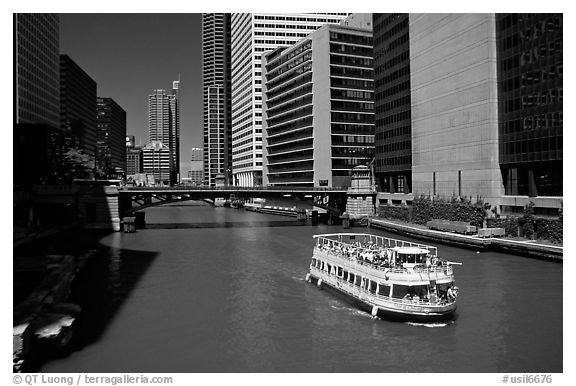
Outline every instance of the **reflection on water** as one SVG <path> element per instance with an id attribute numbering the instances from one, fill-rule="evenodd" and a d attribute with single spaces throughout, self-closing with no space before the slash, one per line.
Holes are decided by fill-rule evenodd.
<path id="1" fill-rule="evenodd" d="M 460 297 L 457 321 L 446 325 L 433 324 L 397 323 L 373 318 L 304 280 L 312 252 L 312 234 L 339 232 L 340 227 L 316 226 L 291 226 L 290 219 L 232 209 L 180 205 L 146 209 L 147 228 L 131 234 L 117 233 L 101 238 L 102 257 L 93 262 L 74 294 L 87 310 L 84 333 L 77 350 L 67 357 L 50 361 L 41 370 L 49 372 L 464 372 L 562 372 L 562 265 L 503 254 L 475 252 L 438 245 L 440 253 L 464 264 L 455 268 Z M 372 229 L 354 227 L 353 231 L 386 234 Z"/>

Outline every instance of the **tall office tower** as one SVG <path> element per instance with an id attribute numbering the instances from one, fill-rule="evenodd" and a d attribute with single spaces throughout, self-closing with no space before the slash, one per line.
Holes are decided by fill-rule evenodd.
<path id="1" fill-rule="evenodd" d="M 109 175 L 116 174 L 121 171 L 126 172 L 126 113 L 123 108 L 116 103 L 113 99 L 98 97 L 97 102 L 97 161 L 102 169 Z"/>
<path id="2" fill-rule="evenodd" d="M 143 148 L 143 172 L 149 176 L 149 184 L 158 185 L 169 185 L 173 184 L 172 177 L 173 169 L 173 158 L 171 149 L 161 141 L 153 140 Z"/>
<path id="3" fill-rule="evenodd" d="M 412 121 L 412 159 L 413 191 L 427 194 L 437 194 L 447 197 L 454 195 L 468 197 L 481 197 L 492 205 L 499 203 L 502 193 L 502 181 L 498 160 L 498 122 L 495 19 L 494 14 L 411 14 L 409 24 Z"/>
<path id="4" fill-rule="evenodd" d="M 232 14 L 231 21 L 231 70 L 232 92 L 232 169 L 234 186 L 253 186 L 262 184 L 262 79 L 261 56 L 263 52 L 282 46 L 286 47 L 295 43 L 324 24 L 331 23 L 336 24 L 345 17 L 346 13 L 320 14 Z"/>
<path id="5" fill-rule="evenodd" d="M 289 48 L 281 47 L 264 54 L 262 63 L 265 82 L 263 86 L 263 184 L 275 186 L 311 186 L 345 187 L 350 186 L 351 169 L 356 166 L 370 164 L 374 156 L 374 127 L 372 31 L 343 25 L 329 25 L 322 27 Z"/>
<path id="6" fill-rule="evenodd" d="M 96 131 L 97 109 L 96 110 L 97 96 L 97 84 L 88 74 L 67 55 L 60 55 L 60 100 L 61 126 L 68 142 L 68 146 L 78 148 L 95 157 L 97 148 Z"/>
<path id="7" fill-rule="evenodd" d="M 170 184 L 176 183 L 178 179 L 179 159 L 179 103 L 178 99 L 179 95 L 179 81 L 173 82 L 173 90 L 172 95 L 168 95 L 165 90 L 161 89 L 154 90 L 154 94 L 149 95 L 149 142 L 159 141 L 170 149 L 171 158 Z"/>
<path id="8" fill-rule="evenodd" d="M 191 166 L 188 177 L 189 177 L 191 182 L 196 185 L 204 185 L 204 152 L 202 148 L 191 148 Z"/>
<path id="9" fill-rule="evenodd" d="M 503 200 L 504 212 L 522 210 L 525 199 L 518 205 L 518 196 L 531 197 L 536 204 L 536 213 L 557 213 L 563 194 L 563 40 L 563 14 L 496 14 L 496 30 L 498 61 L 498 118 L 499 159 L 505 190 Z"/>
<path id="10" fill-rule="evenodd" d="M 40 123 L 49 125 L 55 128 L 60 128 L 60 76 L 59 69 L 60 65 L 59 48 L 59 16 L 55 14 L 14 14 L 14 43 L 15 97 L 15 124 L 30 123 Z"/>
<path id="11" fill-rule="evenodd" d="M 172 151 L 173 164 L 175 169 L 174 181 L 178 182 L 180 178 L 180 96 L 179 92 L 180 86 L 180 80 L 176 81 L 173 81 L 172 94 L 170 100 L 170 109 L 172 114 L 171 141 L 168 145 Z"/>
<path id="12" fill-rule="evenodd" d="M 231 95 L 230 72 L 230 14 L 218 13 L 208 13 L 202 15 L 203 104 L 204 118 L 203 130 L 204 140 L 204 180 L 211 186 L 215 186 L 215 177 L 220 174 L 224 175 L 228 184 L 231 177 Z"/>
<path id="13" fill-rule="evenodd" d="M 375 121 L 376 145 L 375 172 L 379 187 L 383 192 L 394 193 L 411 193 L 412 173 L 411 105 L 410 72 L 409 14 L 373 14 L 374 40 L 375 92 Z"/>

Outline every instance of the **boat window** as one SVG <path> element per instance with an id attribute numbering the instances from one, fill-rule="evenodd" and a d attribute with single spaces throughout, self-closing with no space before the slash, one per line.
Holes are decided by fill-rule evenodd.
<path id="1" fill-rule="evenodd" d="M 390 286 L 382 283 L 380 283 L 379 286 L 378 290 L 378 294 L 381 295 L 388 296 L 390 292 Z"/>
<path id="2" fill-rule="evenodd" d="M 355 281 L 354 284 L 360 286 L 363 280 L 362 276 L 356 275 Z"/>
<path id="3" fill-rule="evenodd" d="M 317 259 L 313 258 L 312 259 L 311 265 L 314 266 L 316 265 L 316 260 Z"/>
<path id="4" fill-rule="evenodd" d="M 342 277 L 343 275 L 343 271 L 342 267 L 337 267 L 337 275 L 338 277 Z"/>
<path id="5" fill-rule="evenodd" d="M 408 289 L 409 287 L 401 285 L 396 285 L 396 283 L 393 287 L 393 290 L 392 297 L 397 298 L 402 298 L 408 293 Z"/>
<path id="6" fill-rule="evenodd" d="M 355 281 L 355 277 L 357 276 L 353 273 L 349 273 L 349 280 L 347 280 L 351 283 L 354 283 Z"/>
<path id="7" fill-rule="evenodd" d="M 348 280 L 348 273 L 349 275 L 348 271 L 345 271 L 344 269 L 343 274 L 342 276 L 344 280 Z"/>
<path id="8" fill-rule="evenodd" d="M 377 286 L 377 282 L 370 280 L 369 283 L 369 288 L 368 288 L 371 293 L 376 293 Z"/>
<path id="9" fill-rule="evenodd" d="M 332 266 L 330 264 L 326 264 L 326 268 L 328 269 L 326 269 L 329 274 L 331 274 L 332 270 Z"/>

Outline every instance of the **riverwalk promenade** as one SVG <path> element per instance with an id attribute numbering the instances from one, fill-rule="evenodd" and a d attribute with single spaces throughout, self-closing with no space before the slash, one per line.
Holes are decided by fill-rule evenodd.
<path id="1" fill-rule="evenodd" d="M 402 223 L 392 221 L 383 219 L 374 219 L 369 219 L 369 226 L 375 228 L 406 235 L 425 240 L 438 242 L 463 248 L 472 249 L 480 251 L 494 251 L 519 255 L 561 262 L 563 261 L 563 247 L 540 243 L 534 240 L 529 240 L 521 241 L 504 238 L 483 238 L 476 235 L 465 235 L 428 229 L 419 225 Z"/>

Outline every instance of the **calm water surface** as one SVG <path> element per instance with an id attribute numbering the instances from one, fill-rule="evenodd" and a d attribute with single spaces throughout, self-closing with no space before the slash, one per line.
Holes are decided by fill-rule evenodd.
<path id="1" fill-rule="evenodd" d="M 451 323 L 423 325 L 391 322 L 376 319 L 304 281 L 312 253 L 312 234 L 339 232 L 340 226 L 300 226 L 291 218 L 268 215 L 192 203 L 146 209 L 147 228 L 132 234 L 114 233 L 99 239 L 99 257 L 92 262 L 74 292 L 74 300 L 82 305 L 84 313 L 75 342 L 75 350 L 66 357 L 49 361 L 39 370 L 46 372 L 466 372 L 500 372 L 539 373 L 562 372 L 562 264 L 496 253 L 482 253 L 439 245 L 439 254 L 464 265 L 455 268 L 460 294 L 457 320 Z M 353 228 L 353 231 L 403 238 L 373 229 Z"/>

